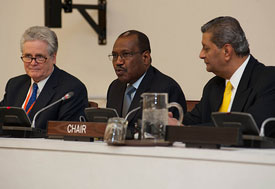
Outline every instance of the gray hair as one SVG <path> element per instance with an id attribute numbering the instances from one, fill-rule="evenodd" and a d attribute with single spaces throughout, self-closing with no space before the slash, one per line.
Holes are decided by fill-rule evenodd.
<path id="1" fill-rule="evenodd" d="M 22 36 L 20 43 L 21 52 L 23 52 L 23 46 L 26 41 L 40 40 L 44 41 L 48 43 L 48 52 L 50 56 L 57 53 L 58 47 L 58 42 L 57 37 L 54 31 L 51 30 L 47 27 L 41 26 L 34 26 L 27 29 Z"/>
<path id="2" fill-rule="evenodd" d="M 249 45 L 244 32 L 239 23 L 235 18 L 227 16 L 223 17 L 218 17 L 208 22 L 201 27 L 201 32 L 203 33 L 207 32 L 212 33 L 212 37 L 211 40 L 218 48 L 222 48 L 225 44 L 231 44 L 234 49 L 237 56 L 243 57 L 247 55 L 249 55 L 250 52 Z"/>

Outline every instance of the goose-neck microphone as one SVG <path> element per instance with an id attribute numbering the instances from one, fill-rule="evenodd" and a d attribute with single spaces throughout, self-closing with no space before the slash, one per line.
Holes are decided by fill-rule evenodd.
<path id="1" fill-rule="evenodd" d="M 33 128 L 35 128 L 35 122 L 37 115 L 38 115 L 45 110 L 46 110 L 51 107 L 60 102 L 61 101 L 67 100 L 71 98 L 74 94 L 74 92 L 70 92 L 66 94 L 63 96 L 63 97 L 56 101 L 41 109 L 37 112 L 36 113 L 34 116 L 31 126 Z"/>

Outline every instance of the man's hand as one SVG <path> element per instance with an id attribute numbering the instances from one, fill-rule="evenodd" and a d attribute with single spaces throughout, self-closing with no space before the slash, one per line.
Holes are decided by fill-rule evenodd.
<path id="1" fill-rule="evenodd" d="M 173 118 L 173 116 L 172 112 L 168 112 L 168 125 L 171 126 L 183 126 L 183 124 L 179 122 L 176 118 Z"/>

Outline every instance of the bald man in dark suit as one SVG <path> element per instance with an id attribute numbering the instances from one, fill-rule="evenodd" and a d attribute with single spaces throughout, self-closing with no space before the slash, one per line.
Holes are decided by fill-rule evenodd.
<path id="1" fill-rule="evenodd" d="M 123 33 L 119 36 L 114 45 L 112 53 L 109 57 L 111 58 L 116 73 L 118 78 L 111 83 L 108 89 L 107 98 L 107 107 L 116 109 L 120 117 L 123 117 L 128 112 L 141 105 L 141 94 L 146 92 L 163 93 L 168 93 L 168 102 L 178 102 L 183 108 L 184 112 L 186 112 L 186 104 L 185 97 L 178 83 L 170 77 L 162 73 L 150 64 L 152 60 L 150 55 L 151 51 L 148 37 L 139 31 L 131 30 Z M 141 119 L 142 113 L 141 109 L 131 114 L 128 118 L 128 131 L 127 137 L 132 138 L 136 131 L 134 126 L 138 119 Z M 124 99 L 126 87 L 130 85 L 134 86 L 136 90 L 132 95 L 132 101 L 128 109 L 124 113 Z M 178 112 L 174 109 L 171 109 L 175 117 L 178 117 Z"/>

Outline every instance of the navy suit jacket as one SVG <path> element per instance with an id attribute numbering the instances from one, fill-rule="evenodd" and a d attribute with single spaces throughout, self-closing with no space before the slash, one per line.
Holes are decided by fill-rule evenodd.
<path id="1" fill-rule="evenodd" d="M 35 113 L 41 109 L 63 97 L 67 93 L 73 91 L 75 96 L 67 100 L 61 102 L 46 110 L 42 112 L 37 116 L 35 124 L 36 128 L 45 129 L 47 128 L 47 121 L 50 120 L 77 121 L 79 121 L 79 116 L 84 116 L 84 110 L 88 105 L 87 91 L 85 85 L 79 80 L 75 77 L 64 71 L 55 66 L 54 70 L 52 74 L 46 83 L 29 114 L 29 117 L 32 122 Z M 9 79 L 7 83 L 5 91 L 4 99 L 0 102 L 0 106 L 9 106 L 22 107 L 28 91 L 31 84 L 31 78 L 26 74 Z"/>
<path id="2" fill-rule="evenodd" d="M 140 106 L 142 98 L 141 99 L 141 94 L 147 92 L 168 93 L 168 102 L 178 102 L 182 107 L 185 114 L 186 110 L 186 102 L 184 94 L 181 88 L 175 80 L 168 76 L 163 74 L 158 70 L 152 66 L 150 66 L 147 71 L 147 72 L 136 91 L 135 95 L 129 108 L 129 112 L 135 108 Z M 116 79 L 110 85 L 108 89 L 107 96 L 107 107 L 116 109 L 120 117 L 122 116 L 123 101 L 124 95 L 127 85 L 126 83 L 123 83 Z M 141 119 L 142 115 L 142 110 L 140 109 L 128 117 L 128 129 L 130 129 L 132 136 L 135 132 L 134 126 L 138 119 Z M 171 109 L 176 118 L 178 113 L 175 109 Z"/>
<path id="3" fill-rule="evenodd" d="M 250 59 L 244 71 L 235 95 L 231 110 L 233 112 L 246 112 L 252 114 L 259 128 L 264 120 L 270 117 L 275 117 L 275 67 L 271 67 L 266 66 L 259 62 L 251 55 Z M 205 124 L 211 124 L 211 112 L 217 112 L 222 103 L 224 88 L 225 90 L 225 79 L 215 76 L 208 82 L 204 88 L 202 97 L 200 101 L 191 112 L 189 112 L 185 115 L 183 123 L 186 125 Z"/>

